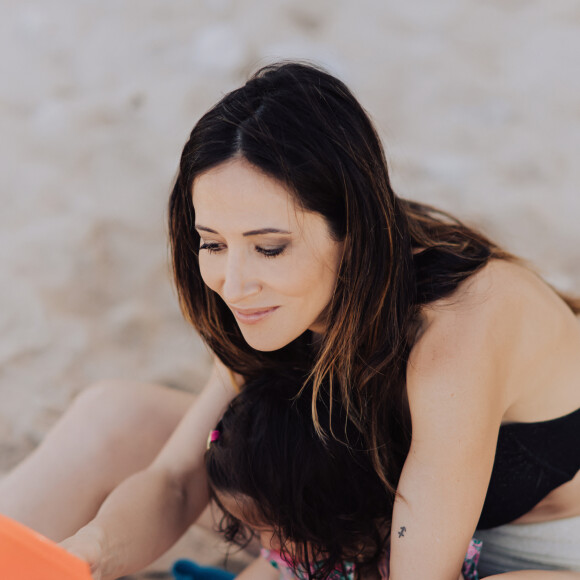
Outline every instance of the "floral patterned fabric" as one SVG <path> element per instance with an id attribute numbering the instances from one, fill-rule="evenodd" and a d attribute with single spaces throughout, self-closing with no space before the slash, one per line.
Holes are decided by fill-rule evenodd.
<path id="1" fill-rule="evenodd" d="M 305 569 L 298 567 L 294 572 L 291 566 L 283 557 L 280 553 L 271 550 L 261 549 L 261 555 L 266 559 L 280 572 L 280 580 L 307 580 L 308 576 Z M 476 539 L 472 539 L 463 563 L 462 572 L 465 580 L 479 580 L 477 569 L 477 565 L 479 560 L 482 542 Z M 351 563 L 345 562 L 346 571 L 340 570 L 335 570 L 326 578 L 329 580 L 354 580 L 354 574 L 355 566 Z M 388 557 L 379 565 L 379 572 L 381 576 L 382 580 L 388 580 Z"/>
<path id="2" fill-rule="evenodd" d="M 465 579 L 466 580 L 479 580 L 479 577 L 477 567 L 479 561 L 482 545 L 482 541 L 475 538 L 471 540 L 464 562 L 462 569 L 462 573 Z"/>
<path id="3" fill-rule="evenodd" d="M 304 567 L 298 567 L 295 571 L 279 552 L 268 550 L 262 548 L 261 553 L 264 558 L 268 560 L 273 567 L 280 571 L 280 580 L 307 580 L 308 576 Z M 354 564 L 345 562 L 346 571 L 336 570 L 327 576 L 328 580 L 354 580 Z"/>

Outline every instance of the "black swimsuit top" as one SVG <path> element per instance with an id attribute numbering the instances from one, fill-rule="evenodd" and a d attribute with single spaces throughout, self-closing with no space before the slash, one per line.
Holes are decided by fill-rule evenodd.
<path id="1" fill-rule="evenodd" d="M 553 489 L 571 480 L 580 469 L 580 408 L 568 415 L 551 420 L 533 423 L 517 423 L 507 424 L 500 427 L 494 464 L 488 489 L 480 519 L 477 528 L 482 529 L 494 527 L 511 522 L 529 511 Z"/>

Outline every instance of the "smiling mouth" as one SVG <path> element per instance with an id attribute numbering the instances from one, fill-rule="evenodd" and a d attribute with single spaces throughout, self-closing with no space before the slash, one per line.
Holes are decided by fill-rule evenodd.
<path id="1" fill-rule="evenodd" d="M 253 324 L 259 322 L 268 316 L 280 307 L 276 306 L 274 307 L 267 308 L 261 309 L 253 309 L 243 310 L 230 307 L 234 315 L 238 321 L 247 324 Z"/>

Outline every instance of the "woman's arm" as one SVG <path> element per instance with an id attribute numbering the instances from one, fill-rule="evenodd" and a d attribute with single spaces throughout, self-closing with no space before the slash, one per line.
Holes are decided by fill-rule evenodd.
<path id="1" fill-rule="evenodd" d="M 391 580 L 457 580 L 464 557 L 481 512 L 494 460 L 498 432 L 503 415 L 510 402 L 506 387 L 505 368 L 509 367 L 509 346 L 504 335 L 506 312 L 491 300 L 480 304 L 455 304 L 431 318 L 429 327 L 413 351 L 408 367 L 407 386 L 413 431 L 410 451 L 401 476 L 393 514 L 390 564 Z"/>
<path id="2" fill-rule="evenodd" d="M 154 560 L 171 546 L 196 519 L 208 502 L 208 496 L 203 459 L 208 433 L 214 427 L 226 406 L 235 394 L 227 370 L 217 363 L 209 381 L 164 448 L 151 466 L 127 479 L 110 494 L 93 520 L 73 536 L 62 543 L 65 548 L 87 560 L 91 565 L 95 580 L 108 580 L 136 571 Z"/>

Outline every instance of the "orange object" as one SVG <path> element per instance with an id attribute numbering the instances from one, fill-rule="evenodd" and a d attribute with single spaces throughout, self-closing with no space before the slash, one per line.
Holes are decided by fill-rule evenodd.
<path id="1" fill-rule="evenodd" d="M 65 550 L 54 542 L 35 532 L 29 528 L 7 517 L 0 515 L 0 580 L 92 580 L 88 564 Z"/>

